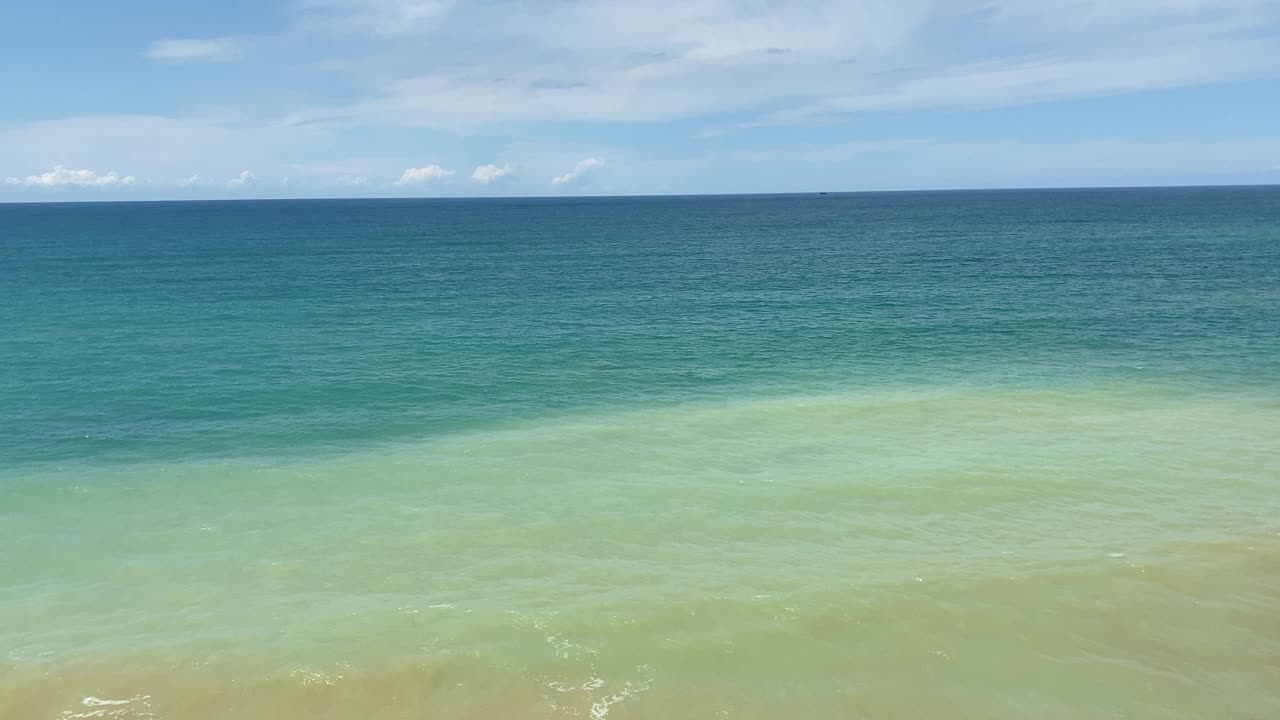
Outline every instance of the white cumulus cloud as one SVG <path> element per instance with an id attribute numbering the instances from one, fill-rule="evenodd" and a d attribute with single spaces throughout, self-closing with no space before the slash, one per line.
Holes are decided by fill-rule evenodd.
<path id="1" fill-rule="evenodd" d="M 31 175 L 24 178 L 16 177 L 7 177 L 4 182 L 9 185 L 17 185 L 31 187 L 58 188 L 70 186 L 81 187 L 98 187 L 127 186 L 135 183 L 134 176 L 121 176 L 114 170 L 102 175 L 87 169 L 70 169 L 58 164 L 53 170 L 39 175 Z"/>
<path id="2" fill-rule="evenodd" d="M 569 172 L 552 179 L 552 184 L 557 185 L 561 185 L 569 183 L 575 180 L 584 174 L 605 164 L 603 160 L 594 157 L 590 157 L 581 161 Z"/>
<path id="3" fill-rule="evenodd" d="M 240 49 L 238 41 L 228 38 L 220 39 L 173 39 L 156 42 L 147 51 L 146 56 L 155 60 L 175 62 L 204 61 L 230 61 L 239 57 Z"/>
<path id="4" fill-rule="evenodd" d="M 400 187 L 412 184 L 442 179 L 452 176 L 454 172 L 433 164 L 419 168 L 409 168 L 404 171 L 399 179 L 393 185 Z"/>
<path id="5" fill-rule="evenodd" d="M 243 170 L 237 177 L 230 179 L 227 183 L 227 187 L 233 189 L 238 189 L 250 185 L 256 182 L 256 178 L 250 170 Z"/>
<path id="6" fill-rule="evenodd" d="M 500 167 L 493 164 L 489 164 L 476 167 L 471 176 L 471 180 L 484 184 L 489 184 L 511 173 L 514 169 L 508 164 Z"/>

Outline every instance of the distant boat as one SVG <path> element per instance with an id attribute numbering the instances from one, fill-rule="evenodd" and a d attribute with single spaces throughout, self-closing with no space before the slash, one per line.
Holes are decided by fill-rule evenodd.
<path id="1" fill-rule="evenodd" d="M 822 191 L 818 193 L 821 195 L 828 195 L 829 193 L 825 191 Z"/>

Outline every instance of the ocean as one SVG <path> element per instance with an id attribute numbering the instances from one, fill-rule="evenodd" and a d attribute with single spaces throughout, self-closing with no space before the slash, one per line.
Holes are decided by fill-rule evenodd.
<path id="1" fill-rule="evenodd" d="M 272 718 L 635 718 L 1259 719 L 1280 716 L 1280 187 L 634 198 L 276 201 L 0 205 L 0 711 L 3 720 L 252 720 Z"/>

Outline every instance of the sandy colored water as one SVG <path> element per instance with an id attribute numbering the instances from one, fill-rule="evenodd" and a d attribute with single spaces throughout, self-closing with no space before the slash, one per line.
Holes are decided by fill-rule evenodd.
<path id="1" fill-rule="evenodd" d="M 0 717 L 222 718 L 315 717 L 791 717 L 1268 717 L 1277 709 L 1280 528 L 1275 525 L 1276 404 L 1250 396 L 1187 397 L 1135 385 L 1018 393 L 960 389 L 756 400 L 524 423 L 424 444 L 306 462 L 122 466 L 92 481 L 72 470 L 14 481 L 4 525 L 13 532 L 2 595 L 9 666 L 0 682 Z"/>

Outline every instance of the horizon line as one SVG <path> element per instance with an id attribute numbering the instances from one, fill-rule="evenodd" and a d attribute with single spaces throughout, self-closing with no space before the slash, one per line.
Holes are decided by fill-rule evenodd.
<path id="1" fill-rule="evenodd" d="M 70 200 L 47 199 L 31 200 L 0 200 L 0 205 L 79 204 L 285 202 L 340 201 L 447 201 L 470 200 L 559 200 L 723 197 L 842 196 L 855 195 L 990 192 L 1035 192 L 1109 190 L 1227 189 L 1254 188 L 1280 188 L 1280 183 L 1225 183 L 1219 184 L 1091 185 L 988 187 L 949 187 L 906 189 L 853 190 L 823 190 L 768 192 L 648 193 L 575 195 L 468 195 L 444 196 L 327 196 L 293 197 L 193 198 Z"/>

